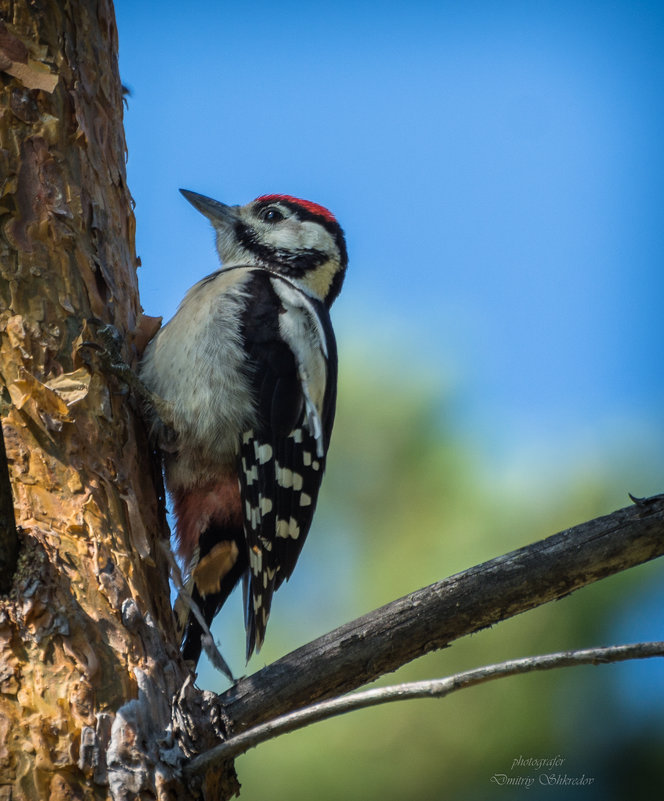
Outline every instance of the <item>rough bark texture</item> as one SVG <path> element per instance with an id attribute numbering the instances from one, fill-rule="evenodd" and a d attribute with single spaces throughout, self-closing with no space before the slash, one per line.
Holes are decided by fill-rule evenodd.
<path id="1" fill-rule="evenodd" d="M 20 560 L 9 591 L 0 601 L 0 799 L 93 799 L 113 798 L 190 798 L 173 774 L 186 746 L 187 711 L 174 721 L 170 700 L 180 692 L 187 674 L 176 651 L 165 559 L 158 541 L 168 536 L 160 499 L 161 478 L 153 466 L 144 428 L 122 386 L 95 368 L 94 350 L 79 347 L 95 337 L 96 321 L 114 323 L 127 343 L 125 358 L 135 357 L 131 340 L 140 318 L 131 198 L 126 185 L 122 92 L 117 65 L 117 35 L 111 1 L 0 2 L 0 356 L 2 420 L 20 536 Z M 190 689 L 181 698 L 205 705 L 205 700 Z M 210 745 L 219 733 L 210 728 Z"/>
<path id="2" fill-rule="evenodd" d="M 442 648 L 454 640 L 542 604 L 564 596 L 581 587 L 664 554 L 664 496 L 660 495 L 559 533 L 541 541 L 489 561 L 398 599 L 317 639 L 237 683 L 220 697 L 234 734 L 314 702 L 346 693 L 432 650 Z"/>

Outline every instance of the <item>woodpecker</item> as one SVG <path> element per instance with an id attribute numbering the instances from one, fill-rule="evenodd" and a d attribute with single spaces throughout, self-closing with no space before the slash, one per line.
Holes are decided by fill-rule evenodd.
<path id="1" fill-rule="evenodd" d="M 144 353 L 139 374 L 145 386 L 169 408 L 168 424 L 156 419 L 152 432 L 163 454 L 166 486 L 173 502 L 178 553 L 188 573 L 192 596 L 209 625 L 239 580 L 243 580 L 247 659 L 262 646 L 274 592 L 292 573 L 310 527 L 322 479 L 334 419 L 337 387 L 337 348 L 328 310 L 342 288 L 348 259 L 344 234 L 334 215 L 321 205 L 286 195 L 265 195 L 244 206 L 229 206 L 189 190 L 180 190 L 186 199 L 212 223 L 222 268 L 199 281 L 188 291 L 173 318 L 155 335 Z M 183 658 L 197 662 L 200 655 L 202 627 L 190 612 L 182 640 Z"/>

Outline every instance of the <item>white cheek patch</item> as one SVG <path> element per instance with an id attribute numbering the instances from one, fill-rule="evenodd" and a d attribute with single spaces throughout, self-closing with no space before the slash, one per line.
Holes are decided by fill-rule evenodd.
<path id="1" fill-rule="evenodd" d="M 300 221 L 292 218 L 284 222 L 266 229 L 261 239 L 273 247 L 291 251 L 313 249 L 322 251 L 327 254 L 333 254 L 336 250 L 336 242 L 328 231 L 320 224 L 310 221 Z"/>

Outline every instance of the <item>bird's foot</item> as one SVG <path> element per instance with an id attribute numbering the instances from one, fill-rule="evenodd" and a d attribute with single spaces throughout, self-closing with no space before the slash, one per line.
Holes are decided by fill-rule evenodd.
<path id="1" fill-rule="evenodd" d="M 86 339 L 79 344 L 79 353 L 84 361 L 90 368 L 92 359 L 87 355 L 93 351 L 96 355 L 96 361 L 105 375 L 112 375 L 126 386 L 132 396 L 137 399 L 143 411 L 149 416 L 157 416 L 163 425 L 164 429 L 172 431 L 173 427 L 173 419 L 172 404 L 151 392 L 141 380 L 128 363 L 124 359 L 122 353 L 123 339 L 118 330 L 112 324 L 102 324 L 95 330 L 95 340 Z"/>

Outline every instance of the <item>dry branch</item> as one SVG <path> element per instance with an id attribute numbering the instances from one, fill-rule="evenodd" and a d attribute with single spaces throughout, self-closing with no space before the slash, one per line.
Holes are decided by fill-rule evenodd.
<path id="1" fill-rule="evenodd" d="M 335 630 L 289 654 L 247 678 L 242 679 L 219 698 L 232 724 L 233 734 L 324 699 L 341 695 L 398 668 L 419 655 L 444 647 L 456 639 L 570 593 L 597 580 L 664 554 L 664 495 L 659 495 L 574 527 L 445 579 L 386 605 Z"/>
<path id="2" fill-rule="evenodd" d="M 592 664 L 597 665 L 664 655 L 664 642 L 645 642 L 635 644 L 561 652 L 512 660 L 466 671 L 444 678 L 407 683 L 373 689 L 318 703 L 259 725 L 244 732 L 192 760 L 185 771 L 189 774 L 203 773 L 213 765 L 238 756 L 263 742 L 323 720 L 348 712 L 394 701 L 421 698 L 443 698 L 453 692 L 493 680 L 538 671 Z"/>

